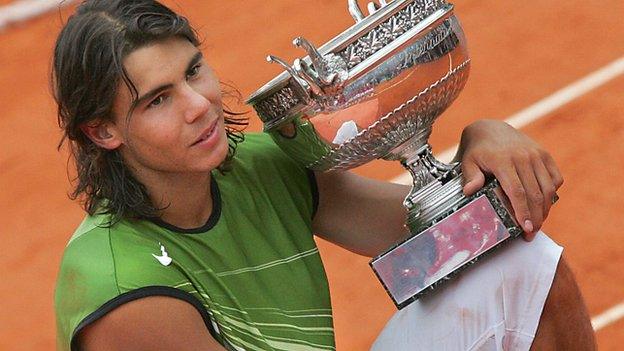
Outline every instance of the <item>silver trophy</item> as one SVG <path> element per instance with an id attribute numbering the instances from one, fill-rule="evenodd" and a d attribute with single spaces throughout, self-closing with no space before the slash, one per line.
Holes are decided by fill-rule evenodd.
<path id="1" fill-rule="evenodd" d="M 522 230 L 513 218 L 508 202 L 497 181 L 493 178 L 475 195 L 467 197 L 462 194 L 461 168 L 458 163 L 445 164 L 435 159 L 428 141 L 434 122 L 458 96 L 467 81 L 470 63 L 465 36 L 451 4 L 443 0 L 402 0 L 370 2 L 366 17 L 355 0 L 348 0 L 348 8 L 356 24 L 318 48 L 302 37 L 296 38 L 293 44 L 306 50 L 307 56 L 296 59 L 292 65 L 270 55 L 268 61 L 280 64 L 286 70 L 254 93 L 248 100 L 264 123 L 264 129 L 287 154 L 308 168 L 317 171 L 346 170 L 379 158 L 400 161 L 413 177 L 413 187 L 404 202 L 408 214 L 406 223 L 411 235 L 371 261 L 371 266 L 398 308 L 402 308 L 434 288 L 460 270 L 508 240 L 521 234 Z"/>

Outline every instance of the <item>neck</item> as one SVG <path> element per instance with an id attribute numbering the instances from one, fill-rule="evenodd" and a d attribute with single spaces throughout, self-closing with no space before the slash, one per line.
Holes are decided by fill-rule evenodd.
<path id="1" fill-rule="evenodd" d="M 145 185 L 154 204 L 158 208 L 164 208 L 160 212 L 160 219 L 179 228 L 190 229 L 203 226 L 208 220 L 212 212 L 213 206 L 211 187 L 211 175 L 209 171 L 204 173 L 190 174 L 147 174 L 137 175 L 140 181 Z"/>

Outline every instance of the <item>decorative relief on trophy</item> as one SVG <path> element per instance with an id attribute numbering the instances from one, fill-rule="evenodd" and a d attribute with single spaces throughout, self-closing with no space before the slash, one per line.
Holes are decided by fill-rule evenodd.
<path id="1" fill-rule="evenodd" d="M 265 130 L 286 153 L 308 168 L 319 171 L 349 169 L 379 158 L 400 161 L 414 178 L 413 187 L 404 202 L 407 212 L 406 224 L 411 233 L 410 237 L 371 261 L 371 266 L 397 306 L 402 308 L 502 243 L 522 233 L 505 204 L 506 199 L 496 180 L 492 180 L 476 194 L 468 198 L 463 195 L 460 164 L 444 164 L 434 158 L 428 141 L 434 122 L 455 100 L 465 85 L 469 74 L 470 60 L 462 27 L 454 14 L 454 6 L 443 0 L 402 0 L 370 2 L 366 17 L 355 0 L 348 0 L 348 10 L 357 23 L 318 48 L 303 38 L 297 37 L 292 44 L 305 50 L 306 56 L 295 60 L 292 65 L 274 56 L 269 56 L 267 60 L 282 66 L 285 71 L 254 93 L 248 100 L 263 121 Z M 487 245 L 469 244 L 461 259 L 443 252 L 444 245 L 435 241 L 459 237 L 465 234 L 477 241 L 486 239 Z M 388 261 L 406 271 L 411 269 L 429 272 L 425 279 L 396 278 L 396 269 L 388 269 Z M 476 213 L 481 213 L 478 223 L 460 219 L 456 213 Z M 485 229 L 495 226 L 509 235 L 488 234 Z M 426 251 L 413 242 L 431 242 Z M 423 266 L 427 261 L 444 269 Z M 396 290 L 396 281 L 407 284 Z"/>

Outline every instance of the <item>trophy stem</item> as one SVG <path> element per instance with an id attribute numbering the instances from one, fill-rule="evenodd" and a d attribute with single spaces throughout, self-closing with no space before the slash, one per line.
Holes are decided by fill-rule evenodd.
<path id="1" fill-rule="evenodd" d="M 408 212 L 407 225 L 412 234 L 416 234 L 425 225 L 443 213 L 452 209 L 460 204 L 464 197 L 462 189 L 461 170 L 460 163 L 446 164 L 436 159 L 431 152 L 431 147 L 425 140 L 424 144 L 421 137 L 412 139 L 393 152 L 393 156 L 399 159 L 412 176 L 413 180 L 412 189 L 405 199 L 404 204 Z"/>

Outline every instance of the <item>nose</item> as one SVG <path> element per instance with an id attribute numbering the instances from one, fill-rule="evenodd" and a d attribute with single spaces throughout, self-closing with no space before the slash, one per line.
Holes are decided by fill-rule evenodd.
<path id="1" fill-rule="evenodd" d="M 208 111 L 210 107 L 211 103 L 207 98 L 198 91 L 192 87 L 186 84 L 184 91 L 185 98 L 184 100 L 186 105 L 185 108 L 185 121 L 190 124 L 194 122 L 198 119 L 204 116 Z"/>

